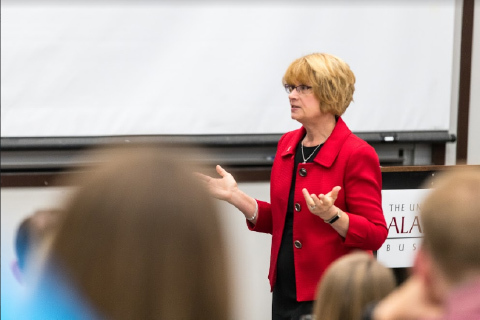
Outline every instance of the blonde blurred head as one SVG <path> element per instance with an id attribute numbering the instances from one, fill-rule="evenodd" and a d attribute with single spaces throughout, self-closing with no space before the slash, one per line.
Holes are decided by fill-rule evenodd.
<path id="1" fill-rule="evenodd" d="M 373 256 L 365 252 L 359 251 L 344 256 L 332 263 L 323 276 L 317 289 L 316 300 L 314 303 L 314 315 L 316 320 L 356 320 L 361 318 L 366 306 L 383 298 L 395 288 L 396 282 L 393 272 L 379 262 L 375 260 Z"/>

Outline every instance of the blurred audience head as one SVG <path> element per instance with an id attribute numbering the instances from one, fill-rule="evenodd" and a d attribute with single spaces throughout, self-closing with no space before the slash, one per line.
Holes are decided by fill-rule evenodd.
<path id="1" fill-rule="evenodd" d="M 43 209 L 36 211 L 22 220 L 17 230 L 14 241 L 15 247 L 16 260 L 12 264 L 12 270 L 18 281 L 23 283 L 27 271 L 32 265 L 40 249 L 46 240 L 53 235 L 53 231 L 57 225 L 61 214 L 59 209 Z"/>
<path id="2" fill-rule="evenodd" d="M 424 184 L 424 188 L 432 188 L 420 205 L 420 218 L 423 230 L 423 238 L 421 247 L 417 252 L 412 270 L 412 274 L 407 281 L 391 294 L 380 302 L 373 310 L 372 318 L 376 320 L 408 319 L 480 319 L 480 252 L 479 248 L 480 240 L 480 172 L 479 166 L 461 166 L 438 172 Z"/>
<path id="3" fill-rule="evenodd" d="M 90 155 L 95 167 L 67 182 L 77 188 L 66 204 L 65 216 L 51 245 L 47 259 L 43 280 L 52 281 L 52 274 L 65 281 L 100 317 L 108 319 L 228 319 L 229 297 L 227 290 L 227 273 L 225 251 L 216 208 L 211 198 L 192 174 L 196 169 L 192 157 L 193 153 L 161 147 L 132 146 L 127 148 L 110 148 Z"/>
<path id="4" fill-rule="evenodd" d="M 395 277 L 392 270 L 386 267 L 375 259 L 371 254 L 361 251 L 357 251 L 342 257 L 332 263 L 323 276 L 317 289 L 316 299 L 313 309 L 315 320 L 354 320 L 361 319 L 364 310 L 368 305 L 380 300 L 392 291 L 396 285 Z"/>
<path id="5" fill-rule="evenodd" d="M 424 231 L 423 244 L 416 261 L 416 271 L 420 271 L 426 278 L 431 279 L 426 282 L 432 284 L 432 294 L 444 294 L 448 289 L 480 275 L 480 169 L 461 167 L 456 169 L 448 170 L 439 173 L 427 182 L 426 187 L 431 187 L 432 191 L 425 198 L 421 206 L 420 216 Z"/>

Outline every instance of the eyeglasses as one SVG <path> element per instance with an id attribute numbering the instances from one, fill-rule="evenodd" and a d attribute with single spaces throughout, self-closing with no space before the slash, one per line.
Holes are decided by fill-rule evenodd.
<path id="1" fill-rule="evenodd" d="M 289 94 L 291 93 L 296 89 L 299 94 L 305 94 L 309 92 L 312 87 L 310 86 L 304 85 L 292 86 L 294 85 L 285 84 L 284 87 L 287 93 Z"/>

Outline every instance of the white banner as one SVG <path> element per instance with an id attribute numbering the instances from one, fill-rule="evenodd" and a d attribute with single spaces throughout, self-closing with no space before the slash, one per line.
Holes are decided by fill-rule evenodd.
<path id="1" fill-rule="evenodd" d="M 423 234 L 421 222 L 419 216 L 419 212 L 422 200 L 429 191 L 428 189 L 410 189 L 406 190 L 382 190 L 382 205 L 387 225 L 389 231 L 387 239 L 383 245 L 377 252 L 377 259 L 388 267 L 395 268 L 403 268 L 412 266 L 416 252 L 420 245 Z"/>

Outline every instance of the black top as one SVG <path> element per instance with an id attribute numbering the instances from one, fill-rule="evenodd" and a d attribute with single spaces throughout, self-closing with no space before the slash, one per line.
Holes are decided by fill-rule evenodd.
<path id="1" fill-rule="evenodd" d="M 277 262 L 277 275 L 273 290 L 272 311 L 272 320 L 288 320 L 299 319 L 300 315 L 311 314 L 312 311 L 313 301 L 298 302 L 296 298 L 296 290 L 293 245 L 293 235 L 294 193 L 298 164 L 303 162 L 301 147 L 301 143 L 299 143 L 296 149 L 294 167 L 290 191 L 285 224 Z M 322 146 L 315 150 L 316 146 L 311 147 L 303 147 L 305 159 L 312 155 L 306 162 L 308 163 L 313 162 Z"/>

